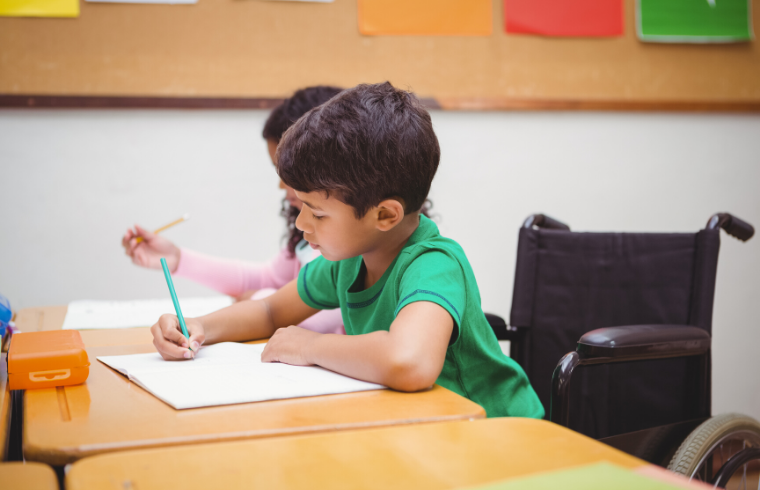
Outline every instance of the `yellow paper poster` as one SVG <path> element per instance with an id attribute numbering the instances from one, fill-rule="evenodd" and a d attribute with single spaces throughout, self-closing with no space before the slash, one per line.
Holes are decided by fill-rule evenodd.
<path id="1" fill-rule="evenodd" d="M 35 17 L 79 17 L 79 0 L 0 0 L 0 16 Z"/>

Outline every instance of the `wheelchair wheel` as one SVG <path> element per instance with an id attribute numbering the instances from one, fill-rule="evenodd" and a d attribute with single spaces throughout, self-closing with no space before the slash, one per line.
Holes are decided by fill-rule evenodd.
<path id="1" fill-rule="evenodd" d="M 730 458 L 740 452 L 749 448 L 756 449 L 760 448 L 760 422 L 750 417 L 739 414 L 724 414 L 709 419 L 696 428 L 684 441 L 674 455 L 668 467 L 672 471 L 693 479 L 713 484 L 719 471 Z M 758 488 L 760 477 L 760 460 L 755 459 L 737 467 L 725 488 Z"/>

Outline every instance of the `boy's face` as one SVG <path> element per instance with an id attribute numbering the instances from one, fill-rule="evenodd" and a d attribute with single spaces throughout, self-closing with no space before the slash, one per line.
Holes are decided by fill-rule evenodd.
<path id="1" fill-rule="evenodd" d="M 332 196 L 328 198 L 324 192 L 318 191 L 307 193 L 295 191 L 296 196 L 303 202 L 303 207 L 295 223 L 296 227 L 304 232 L 304 238 L 328 260 L 336 261 L 358 256 L 370 252 L 378 241 L 381 231 L 377 229 L 375 215 L 370 211 L 363 217 L 357 220 L 353 207 L 342 202 Z"/>

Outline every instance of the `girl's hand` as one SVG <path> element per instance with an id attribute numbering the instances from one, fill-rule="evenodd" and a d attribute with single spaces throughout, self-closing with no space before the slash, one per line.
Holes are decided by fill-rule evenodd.
<path id="1" fill-rule="evenodd" d="M 294 365 L 305 366 L 315 364 L 308 359 L 307 352 L 311 344 L 320 337 L 321 334 L 296 326 L 288 326 L 290 327 L 277 329 L 269 340 L 261 356 L 262 362 L 279 362 Z"/>
<path id="2" fill-rule="evenodd" d="M 157 350 L 165 360 L 180 360 L 193 358 L 198 352 L 205 339 L 205 331 L 203 326 L 199 320 L 194 318 L 186 318 L 185 321 L 190 337 L 189 339 L 185 338 L 181 331 L 178 319 L 175 315 L 165 314 L 160 317 L 158 322 L 151 327 L 151 332 L 153 336 L 153 343 Z M 192 351 L 188 350 L 192 347 Z"/>
<path id="3" fill-rule="evenodd" d="M 165 258 L 170 271 L 175 272 L 178 266 L 180 257 L 180 249 L 170 241 L 162 237 L 135 225 L 134 230 L 130 229 L 126 232 L 122 239 L 122 245 L 125 249 L 125 253 L 131 258 L 133 263 L 142 267 L 157 269 L 161 269 L 160 258 Z M 137 240 L 138 237 L 143 238 L 138 244 Z"/>

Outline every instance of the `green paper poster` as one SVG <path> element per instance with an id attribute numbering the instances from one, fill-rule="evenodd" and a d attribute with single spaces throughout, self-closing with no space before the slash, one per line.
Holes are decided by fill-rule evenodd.
<path id="1" fill-rule="evenodd" d="M 648 42 L 683 43 L 720 43 L 750 41 L 753 37 L 751 21 L 751 0 L 637 0 L 637 28 L 639 39 Z"/>

